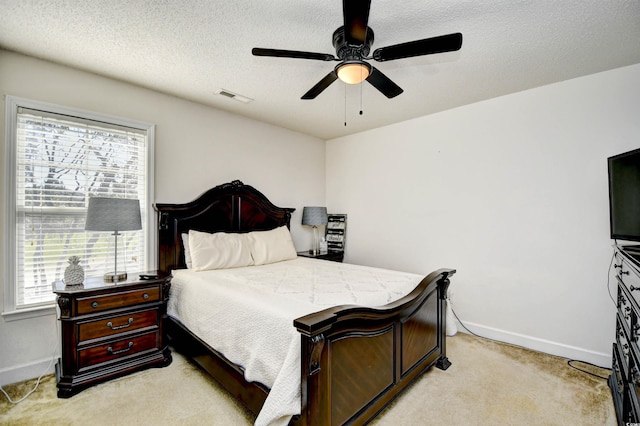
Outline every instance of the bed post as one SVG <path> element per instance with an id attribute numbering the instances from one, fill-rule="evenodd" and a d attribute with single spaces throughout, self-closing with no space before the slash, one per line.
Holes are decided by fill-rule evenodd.
<path id="1" fill-rule="evenodd" d="M 437 282 L 438 286 L 439 310 L 439 331 L 438 329 L 441 350 L 441 354 L 439 358 L 436 362 L 436 367 L 442 370 L 447 370 L 451 365 L 451 364 L 446 355 L 446 310 L 447 292 L 450 282 L 448 278 L 450 272 L 443 272 L 443 277 Z"/>
<path id="2" fill-rule="evenodd" d="M 301 371 L 301 414 L 293 418 L 289 425 L 309 425 L 314 424 L 311 419 L 319 420 L 321 415 L 320 404 L 320 400 L 317 395 L 310 394 L 309 390 L 316 390 L 321 388 L 322 384 L 318 383 L 320 377 L 319 373 L 321 368 L 320 364 L 322 351 L 324 347 L 325 339 L 323 334 L 316 335 L 312 337 L 302 334 Z"/>

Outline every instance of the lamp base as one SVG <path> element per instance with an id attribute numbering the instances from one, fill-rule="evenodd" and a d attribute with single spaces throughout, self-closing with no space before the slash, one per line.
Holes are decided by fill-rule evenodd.
<path id="1" fill-rule="evenodd" d="M 116 282 L 123 281 L 127 279 L 127 274 L 126 272 L 122 272 L 120 273 L 108 273 L 104 274 L 104 278 L 103 276 L 105 282 Z"/>

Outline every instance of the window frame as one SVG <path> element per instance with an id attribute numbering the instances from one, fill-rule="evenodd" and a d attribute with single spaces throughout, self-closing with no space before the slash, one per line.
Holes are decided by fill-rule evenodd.
<path id="1" fill-rule="evenodd" d="M 16 294 L 17 290 L 16 279 L 17 266 L 16 239 L 16 227 L 17 183 L 16 178 L 17 156 L 17 125 L 18 109 L 21 107 L 46 111 L 59 114 L 139 129 L 147 132 L 146 169 L 146 194 L 149 204 L 146 208 L 146 226 L 143 231 L 147 234 L 145 252 L 145 257 L 148 270 L 154 270 L 157 266 L 157 254 L 155 250 L 157 236 L 155 230 L 154 193 L 155 124 L 153 124 L 55 104 L 7 95 L 5 103 L 5 137 L 4 210 L 3 231 L 4 267 L 3 308 L 2 315 L 6 321 L 16 320 L 51 314 L 56 312 L 55 301 L 27 307 L 16 307 Z"/>

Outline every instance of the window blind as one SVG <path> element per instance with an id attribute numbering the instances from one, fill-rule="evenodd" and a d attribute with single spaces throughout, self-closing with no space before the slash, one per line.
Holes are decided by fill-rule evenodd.
<path id="1" fill-rule="evenodd" d="M 103 122 L 20 107 L 17 114 L 16 133 L 16 308 L 25 307 L 53 301 L 52 282 L 63 278 L 68 258 L 73 255 L 80 257 L 86 276 L 101 276 L 106 272 L 112 271 L 114 266 L 114 237 L 110 233 L 85 231 L 84 227 L 88 198 L 95 196 L 136 199 L 140 200 L 142 222 L 145 230 L 147 199 L 147 131 Z M 145 249 L 147 237 L 145 231 L 124 232 L 118 239 L 118 270 L 139 271 L 146 269 Z"/>

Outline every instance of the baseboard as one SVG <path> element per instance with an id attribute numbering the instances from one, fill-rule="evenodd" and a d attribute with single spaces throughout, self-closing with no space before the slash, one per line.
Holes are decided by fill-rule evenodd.
<path id="1" fill-rule="evenodd" d="M 471 330 L 474 334 L 491 339 L 500 341 L 520 346 L 537 351 L 574 360 L 585 361 L 606 368 L 611 368 L 612 357 L 611 353 L 600 353 L 577 347 L 563 344 L 507 331 L 465 321 L 464 325 Z M 456 322 L 458 331 L 469 334 L 469 331 L 462 327 L 458 320 Z"/>
<path id="2" fill-rule="evenodd" d="M 55 372 L 55 361 L 50 358 L 41 360 L 0 370 L 0 386 L 3 386 L 39 377 L 42 375 L 50 374 Z"/>

